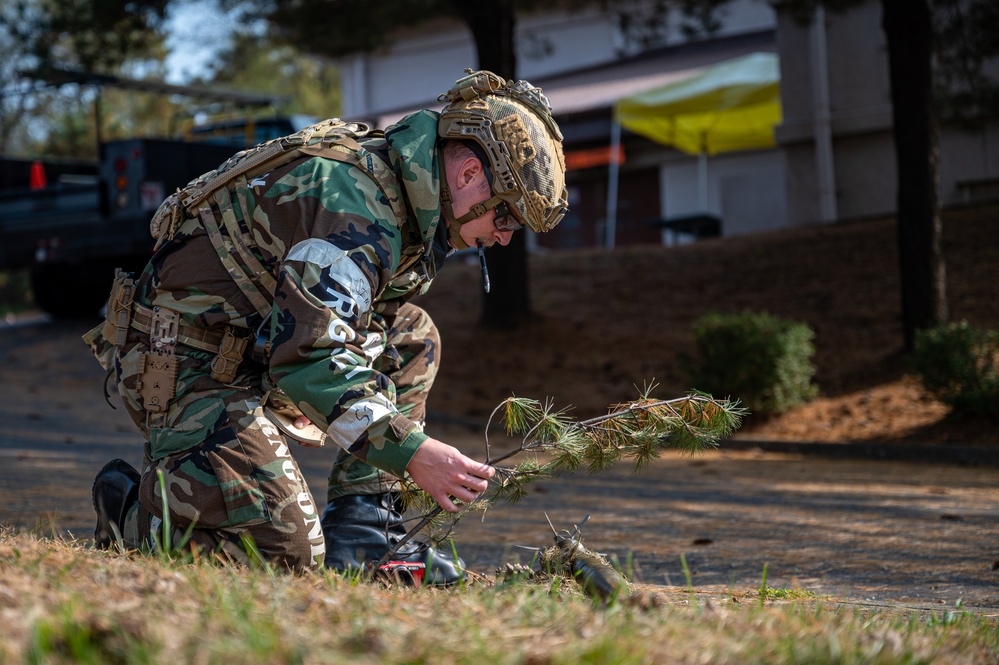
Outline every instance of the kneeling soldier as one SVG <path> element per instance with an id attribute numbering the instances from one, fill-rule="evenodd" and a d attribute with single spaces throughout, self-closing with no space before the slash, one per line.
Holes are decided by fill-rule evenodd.
<path id="1" fill-rule="evenodd" d="M 113 373 L 125 407 L 146 438 L 141 474 L 122 460 L 112 460 L 98 475 L 92 492 L 98 517 L 95 542 L 105 548 L 118 540 L 131 549 L 148 546 L 161 529 L 166 504 L 175 543 L 190 527 L 190 544 L 230 560 L 248 562 L 248 541 L 268 560 L 293 569 L 323 565 L 342 570 L 362 568 L 379 559 L 405 534 L 398 492 L 405 474 L 450 512 L 484 492 L 495 470 L 424 434 L 425 402 L 439 365 L 439 336 L 428 314 L 408 301 L 426 290 L 451 251 L 506 243 L 524 225 L 539 233 L 552 229 L 566 213 L 565 170 L 560 135 L 543 92 L 524 81 L 510 82 L 482 71 L 471 72 L 440 98 L 444 111 L 420 110 L 381 132 L 333 119 L 241 153 L 167 199 L 151 221 L 156 253 L 141 275 L 117 274 L 105 322 L 85 337 L 104 368 Z M 291 442 L 320 445 L 329 439 L 340 449 L 331 473 L 325 510 L 320 513 L 291 453 Z M 414 542 L 393 558 L 426 564 L 426 583 L 448 585 L 464 579 L 463 563 Z"/>

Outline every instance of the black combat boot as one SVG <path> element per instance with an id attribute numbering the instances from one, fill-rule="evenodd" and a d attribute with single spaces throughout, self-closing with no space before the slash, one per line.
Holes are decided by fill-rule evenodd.
<path id="1" fill-rule="evenodd" d="M 120 459 L 114 459 L 105 465 L 97 475 L 93 484 L 92 495 L 94 507 L 97 514 L 97 524 L 95 529 L 94 544 L 97 548 L 108 549 L 122 536 L 123 524 L 127 512 L 138 500 L 138 494 L 140 475 L 129 463 Z"/>
<path id="2" fill-rule="evenodd" d="M 326 546 L 325 566 L 340 571 L 361 570 L 376 562 L 407 534 L 397 496 L 393 492 L 375 495 L 352 495 L 340 497 L 330 502 L 321 519 Z M 392 556 L 392 560 L 425 564 L 424 585 L 449 586 L 463 581 L 466 577 L 464 570 L 465 564 L 461 559 L 437 550 L 426 543 L 410 541 Z"/>

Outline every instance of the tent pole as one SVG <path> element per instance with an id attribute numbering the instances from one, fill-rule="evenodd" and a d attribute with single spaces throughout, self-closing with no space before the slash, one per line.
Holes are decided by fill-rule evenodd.
<path id="1" fill-rule="evenodd" d="M 708 212 L 708 192 L 707 169 L 708 150 L 707 133 L 707 129 L 702 129 L 700 137 L 700 151 L 698 155 L 698 200 L 700 212 L 704 213 Z"/>
<path id="2" fill-rule="evenodd" d="M 616 236 L 616 221 L 619 171 L 618 154 L 620 149 L 621 133 L 621 125 L 612 119 L 611 131 L 607 201 L 605 224 L 605 248 L 614 249 Z"/>
<path id="3" fill-rule="evenodd" d="M 700 212 L 708 212 L 708 193 L 707 170 L 707 153 L 703 149 L 698 156 L 698 193 Z"/>
<path id="4" fill-rule="evenodd" d="M 831 125 L 831 112 L 828 67 L 828 52 L 826 38 L 826 15 L 823 6 L 818 6 L 815 11 L 812 28 L 812 62 L 814 110 L 813 123 L 815 138 L 815 155 L 818 186 L 819 212 L 820 220 L 824 222 L 833 221 L 838 218 L 836 196 L 833 141 Z"/>

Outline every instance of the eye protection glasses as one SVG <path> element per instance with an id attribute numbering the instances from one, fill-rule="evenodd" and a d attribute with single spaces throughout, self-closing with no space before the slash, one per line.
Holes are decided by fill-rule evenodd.
<path id="1" fill-rule="evenodd" d="M 522 229 L 523 225 L 513 216 L 505 202 L 501 202 L 495 206 L 495 210 L 494 225 L 497 230 L 503 232 L 514 231 Z"/>

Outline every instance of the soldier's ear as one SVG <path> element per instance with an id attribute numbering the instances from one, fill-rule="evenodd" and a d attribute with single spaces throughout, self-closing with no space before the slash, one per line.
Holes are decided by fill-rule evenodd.
<path id="1" fill-rule="evenodd" d="M 484 177 L 482 163 L 478 158 L 471 156 L 462 161 L 457 173 L 457 186 L 459 189 L 475 183 L 478 178 Z"/>

